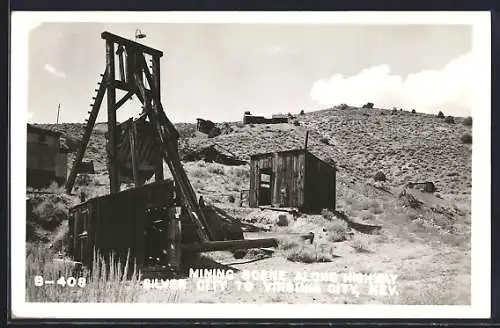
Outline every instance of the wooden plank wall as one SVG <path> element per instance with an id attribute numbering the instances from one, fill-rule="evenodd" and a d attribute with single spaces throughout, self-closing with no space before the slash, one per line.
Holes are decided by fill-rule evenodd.
<path id="1" fill-rule="evenodd" d="M 249 203 L 250 207 L 255 207 L 259 206 L 258 202 L 259 196 L 259 187 L 260 177 L 259 170 L 263 168 L 272 168 L 273 173 L 272 188 L 272 196 L 271 203 L 283 207 L 302 207 L 304 204 L 304 198 L 305 154 L 298 152 L 283 152 L 265 155 L 251 161 L 250 170 L 250 180 Z M 281 193 L 284 188 L 285 194 Z"/>
<path id="2" fill-rule="evenodd" d="M 302 207 L 304 198 L 304 171 L 305 157 L 303 153 L 287 152 L 277 153 L 274 159 L 275 164 L 274 169 L 275 174 L 274 181 L 275 182 L 273 190 L 273 203 L 279 204 L 280 207 Z M 282 194 L 282 190 L 286 191 Z"/>
<path id="3" fill-rule="evenodd" d="M 318 212 L 325 208 L 330 209 L 335 209 L 336 189 L 336 173 L 334 167 L 320 160 L 309 152 L 307 156 L 306 175 L 306 183 L 305 194 L 306 192 L 305 205 L 306 209 L 314 212 Z"/>
<path id="4" fill-rule="evenodd" d="M 80 241 L 78 235 L 87 225 L 88 237 L 88 251 L 91 261 L 94 247 L 108 259 L 111 251 L 116 252 L 120 257 L 123 265 L 129 248 L 131 257 L 136 259 L 138 265 L 142 265 L 144 258 L 144 249 L 145 243 L 143 231 L 148 223 L 145 214 L 146 208 L 153 207 L 174 206 L 174 200 L 173 181 L 169 180 L 158 181 L 138 188 L 134 188 L 117 193 L 97 198 L 91 199 L 85 203 L 73 207 L 70 211 L 70 232 L 73 238 L 72 251 L 75 260 L 82 260 L 83 255 L 78 246 Z M 86 223 L 83 222 L 85 216 L 83 211 L 88 211 Z"/>

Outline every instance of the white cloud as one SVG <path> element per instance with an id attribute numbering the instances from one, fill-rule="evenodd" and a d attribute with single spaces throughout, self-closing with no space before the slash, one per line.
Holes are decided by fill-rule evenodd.
<path id="1" fill-rule="evenodd" d="M 53 75 L 54 75 L 59 78 L 66 78 L 66 74 L 64 72 L 58 71 L 55 67 L 50 64 L 45 64 L 44 68 L 45 70 Z"/>
<path id="2" fill-rule="evenodd" d="M 473 98 L 475 67 L 472 52 L 452 60 L 443 68 L 439 70 L 429 70 L 411 74 L 405 79 L 400 76 L 392 74 L 389 65 L 382 65 L 365 69 L 356 75 L 348 77 L 337 74 L 328 79 L 323 79 L 315 82 L 312 87 L 311 98 L 321 104 L 329 106 L 344 103 L 354 106 L 360 106 L 367 102 L 373 102 L 376 107 L 385 108 L 400 107 L 406 109 L 415 109 L 419 112 L 434 113 L 441 110 L 446 113 L 463 116 L 470 115 Z"/>

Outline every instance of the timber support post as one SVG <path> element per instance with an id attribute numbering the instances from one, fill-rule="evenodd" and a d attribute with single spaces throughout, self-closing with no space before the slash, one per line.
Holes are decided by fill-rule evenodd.
<path id="1" fill-rule="evenodd" d="M 108 72 L 106 81 L 107 85 L 107 115 L 108 123 L 107 121 L 108 141 L 108 165 L 110 184 L 110 193 L 113 194 L 120 191 L 119 170 L 117 159 L 116 121 L 116 101 L 115 78 L 115 58 L 114 43 L 107 39 L 106 46 L 106 58 L 107 72 Z"/>

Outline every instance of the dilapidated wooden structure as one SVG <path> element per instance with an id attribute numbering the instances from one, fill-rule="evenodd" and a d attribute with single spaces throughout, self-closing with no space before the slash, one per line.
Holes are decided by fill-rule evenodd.
<path id="1" fill-rule="evenodd" d="M 320 159 L 305 149 L 293 149 L 286 151 L 257 154 L 251 156 L 249 202 L 250 207 L 268 206 L 297 208 L 304 212 L 317 212 L 323 209 L 335 209 L 336 191 L 336 168 Z"/>
<path id="2" fill-rule="evenodd" d="M 427 182 L 415 182 L 417 183 L 411 182 L 407 183 L 406 187 L 411 188 L 420 189 L 425 192 L 430 193 L 432 193 L 436 191 L 436 187 L 434 183 L 429 181 Z"/>
<path id="3" fill-rule="evenodd" d="M 206 162 L 214 162 L 226 165 L 236 166 L 237 165 L 243 165 L 248 164 L 248 162 L 240 158 L 235 154 L 231 152 L 223 147 L 217 144 L 213 144 L 208 146 L 195 150 L 186 154 L 183 159 L 189 161 L 202 160 Z"/>
<path id="4" fill-rule="evenodd" d="M 212 121 L 199 118 L 197 118 L 197 131 L 207 134 L 211 132 L 210 131 L 216 127 L 214 123 Z"/>
<path id="5" fill-rule="evenodd" d="M 157 258 L 166 256 L 161 253 L 161 248 L 153 246 L 157 241 L 165 227 L 158 226 L 154 221 L 162 215 L 167 215 L 166 210 L 174 204 L 174 186 L 172 180 L 163 180 L 140 187 L 128 189 L 121 192 L 90 199 L 70 209 L 69 224 L 72 242 L 70 250 L 76 260 L 88 266 L 92 263 L 94 248 L 105 255 L 113 250 L 118 258 L 125 258 L 130 250 L 130 257 L 136 259 L 139 266 L 155 263 Z M 163 209 L 164 213 L 160 213 Z"/>
<path id="6" fill-rule="evenodd" d="M 67 193 L 71 192 L 103 100 L 107 94 L 107 142 L 110 195 L 92 199 L 70 209 L 70 233 L 73 241 L 72 254 L 90 267 L 94 250 L 105 254 L 113 252 L 123 257 L 128 250 L 139 265 L 150 265 L 149 260 L 154 260 L 169 272 L 175 272 L 181 264 L 181 250 L 191 253 L 218 250 L 235 250 L 258 247 L 266 247 L 278 245 L 276 239 L 243 240 L 243 234 L 221 232 L 224 226 L 216 219 L 209 219 L 203 200 L 198 199 L 179 158 L 178 143 L 179 133 L 167 117 L 160 100 L 160 58 L 163 52 L 104 31 L 101 36 L 106 41 L 106 68 L 102 76 L 82 140 L 66 185 Z M 143 110 L 139 117 L 119 124 L 116 119 L 116 111 L 134 95 L 140 100 Z M 135 184 L 133 189 L 121 190 L 122 177 L 132 177 Z M 164 180 L 163 163 L 170 169 L 173 180 Z M 117 90 L 126 91 L 125 95 L 117 101 Z M 154 174 L 155 183 L 144 183 Z M 147 57 L 151 60 L 151 68 L 146 61 Z M 118 75 L 114 72 L 118 62 Z"/>
<path id="7" fill-rule="evenodd" d="M 62 133 L 42 128 L 29 124 L 27 126 L 27 186 L 37 188 L 47 187 L 53 182 L 60 184 L 66 183 L 67 169 L 67 158 L 68 148 L 63 145 L 60 140 Z"/>

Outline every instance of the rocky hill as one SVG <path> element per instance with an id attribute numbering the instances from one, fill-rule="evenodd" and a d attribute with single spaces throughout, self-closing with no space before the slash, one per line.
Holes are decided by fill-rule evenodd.
<path id="1" fill-rule="evenodd" d="M 358 296 L 327 294 L 284 294 L 277 300 L 290 303 L 391 304 L 470 304 L 471 155 L 472 143 L 463 136 L 472 135 L 469 119 L 445 117 L 404 111 L 343 106 L 299 115 L 288 124 L 267 124 L 217 123 L 223 133 L 212 138 L 197 131 L 194 123 L 175 124 L 180 135 L 179 148 L 181 155 L 215 143 L 246 160 L 253 154 L 304 147 L 306 131 L 309 131 L 308 149 L 317 156 L 337 167 L 336 209 L 318 214 L 303 214 L 299 217 L 272 211 L 240 206 L 240 191 L 250 188 L 249 165 L 232 166 L 198 160 L 184 161 L 183 165 L 195 192 L 225 214 L 250 229 L 244 232 L 264 235 L 268 232 L 285 235 L 272 257 L 263 257 L 256 251 L 237 264 L 238 269 L 302 271 L 361 272 L 365 273 L 392 272 L 397 274 L 399 294 L 391 297 L 367 295 Z M 84 159 L 94 161 L 97 173 L 75 183 L 75 194 L 71 196 L 54 187 L 50 194 L 31 194 L 27 203 L 27 241 L 35 243 L 40 255 L 53 250 L 64 252 L 68 229 L 67 216 L 69 207 L 79 202 L 78 191 L 91 198 L 109 193 L 105 145 L 106 124 L 102 123 L 94 130 Z M 275 302 L 276 298 L 263 291 L 248 293 L 232 291 L 202 295 L 196 291 L 187 291 L 180 296 L 182 302 Z M 66 141 L 75 150 L 84 131 L 84 124 L 42 125 L 63 132 Z M 427 193 L 414 189 L 404 190 L 405 182 L 433 181 L 438 189 L 438 193 Z M 161 295 L 146 293 L 130 293 L 142 301 L 170 302 L 170 296 L 162 291 Z M 204 254 L 216 263 L 235 263 L 233 257 L 222 251 Z M 32 254 L 25 260 L 33 275 L 38 274 L 47 261 L 34 259 Z M 292 234 L 313 232 L 316 237 L 311 245 L 293 239 Z M 47 300 L 37 294 L 41 289 L 31 288 L 30 300 Z M 359 227 L 378 226 L 382 229 L 368 233 Z M 373 178 L 385 175 L 386 181 Z M 50 244 L 49 251 L 43 244 Z"/>
<path id="2" fill-rule="evenodd" d="M 316 155 L 328 162 L 336 165 L 339 178 L 351 183 L 364 183 L 380 171 L 384 173 L 387 179 L 387 183 L 393 186 L 401 186 L 408 182 L 433 181 L 441 194 L 470 194 L 471 186 L 471 164 L 472 145 L 463 142 L 461 138 L 467 134 L 472 135 L 471 126 L 463 124 L 465 118 L 455 118 L 452 124 L 447 119 L 428 114 L 414 113 L 407 111 L 349 107 L 345 109 L 335 108 L 298 115 L 295 124 L 257 124 L 225 123 L 230 126 L 230 131 L 210 139 L 204 134 L 196 132 L 195 124 L 183 123 L 175 124 L 181 135 L 180 146 L 181 155 L 189 151 L 215 143 L 227 149 L 242 159 L 248 160 L 251 154 L 291 149 L 304 147 L 306 130 L 310 131 L 308 149 Z M 101 123 L 93 132 L 85 158 L 87 160 L 94 160 L 97 171 L 102 172 L 106 171 L 105 133 L 106 125 Z M 84 124 L 41 125 L 59 131 L 72 138 L 81 138 L 84 128 Z"/>

